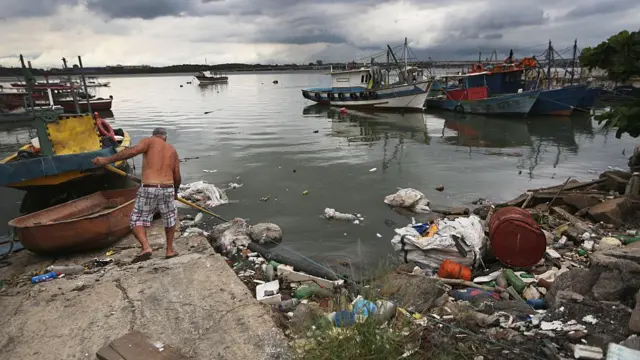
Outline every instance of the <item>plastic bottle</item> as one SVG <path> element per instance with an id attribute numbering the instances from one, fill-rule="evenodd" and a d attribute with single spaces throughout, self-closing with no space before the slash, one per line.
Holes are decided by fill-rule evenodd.
<path id="1" fill-rule="evenodd" d="M 84 267 L 81 265 L 67 265 L 65 266 L 49 266 L 47 269 L 48 271 L 57 273 L 70 275 L 75 274 L 79 274 L 84 272 Z"/>
<path id="2" fill-rule="evenodd" d="M 273 281 L 274 277 L 274 268 L 270 263 L 268 266 L 267 264 L 265 271 L 265 275 L 266 281 Z"/>
<path id="3" fill-rule="evenodd" d="M 507 280 L 508 284 L 512 286 L 518 293 L 522 293 L 522 292 L 526 287 L 526 285 L 523 280 L 514 273 L 513 270 L 509 269 L 504 269 L 503 273 Z"/>
<path id="4" fill-rule="evenodd" d="M 385 300 L 379 300 L 375 302 L 377 310 L 375 314 L 376 322 L 380 324 L 385 323 L 395 315 L 397 310 L 397 305 L 392 302 Z"/>
<path id="5" fill-rule="evenodd" d="M 38 283 L 52 280 L 58 277 L 58 273 L 52 271 L 52 272 L 47 273 L 45 274 L 32 277 L 31 281 L 33 285 L 34 284 Z"/>
<path id="6" fill-rule="evenodd" d="M 462 279 L 467 281 L 471 281 L 471 269 L 467 267 L 448 259 L 447 259 L 442 262 L 438 271 L 438 276 L 441 278 L 458 279 Z"/>
<path id="7" fill-rule="evenodd" d="M 294 298 L 280 302 L 278 306 L 278 310 L 281 312 L 288 312 L 293 310 L 298 305 L 299 301 L 298 299 Z"/>
<path id="8" fill-rule="evenodd" d="M 297 288 L 295 292 L 295 297 L 298 299 L 302 299 L 314 296 L 321 297 L 330 297 L 334 294 L 332 292 L 326 289 L 320 288 L 318 285 L 314 284 L 312 285 L 303 285 Z"/>

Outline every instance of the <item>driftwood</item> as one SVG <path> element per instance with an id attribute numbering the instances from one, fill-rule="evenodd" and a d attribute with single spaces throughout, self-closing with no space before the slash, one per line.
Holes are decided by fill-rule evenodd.
<path id="1" fill-rule="evenodd" d="M 580 189 L 594 185 L 603 183 L 607 180 L 605 178 L 602 178 L 588 182 L 580 183 L 572 185 L 567 185 L 564 189 L 564 191 L 568 191 Z M 555 185 L 555 186 L 528 190 L 528 192 L 540 192 L 557 190 L 557 189 L 562 187 L 562 184 L 558 185 Z"/>
<path id="2" fill-rule="evenodd" d="M 491 287 L 478 284 L 468 281 L 460 279 L 453 279 L 439 278 L 439 281 L 441 281 L 446 284 L 450 285 L 454 285 L 470 287 L 476 288 L 487 291 L 503 292 L 505 291 L 503 288 L 499 287 Z"/>
<path id="3" fill-rule="evenodd" d="M 524 203 L 523 202 L 522 207 L 523 209 L 527 207 L 527 206 L 530 202 L 534 196 L 535 194 L 534 192 L 530 192 L 528 196 Z"/>
<path id="4" fill-rule="evenodd" d="M 582 231 L 588 231 L 589 227 L 585 222 L 573 215 L 572 215 L 566 211 L 559 207 L 554 207 L 550 209 L 552 210 L 560 216 L 566 220 L 570 222 L 578 229 Z"/>

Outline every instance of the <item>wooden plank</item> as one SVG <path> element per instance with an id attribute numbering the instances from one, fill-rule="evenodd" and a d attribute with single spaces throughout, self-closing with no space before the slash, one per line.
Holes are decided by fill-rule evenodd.
<path id="1" fill-rule="evenodd" d="M 97 358 L 100 360 L 127 360 L 121 356 L 111 347 L 111 344 L 107 344 L 96 353 Z"/>
<path id="2" fill-rule="evenodd" d="M 108 345 L 99 350 L 96 355 L 101 360 L 183 360 L 187 358 L 181 354 L 175 349 L 169 346 L 165 346 L 162 351 L 149 342 L 144 334 L 137 331 L 133 331 L 113 341 Z"/>

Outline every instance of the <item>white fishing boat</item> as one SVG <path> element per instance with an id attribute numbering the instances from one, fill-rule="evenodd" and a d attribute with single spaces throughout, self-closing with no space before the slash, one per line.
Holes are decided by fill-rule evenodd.
<path id="1" fill-rule="evenodd" d="M 204 85 L 209 84 L 211 84 L 224 83 L 228 81 L 228 77 L 223 75 L 224 74 L 217 73 L 213 73 L 213 75 L 210 71 L 208 74 L 204 72 L 200 72 L 199 74 L 195 76 L 199 83 Z"/>
<path id="2" fill-rule="evenodd" d="M 388 45 L 389 54 L 393 59 L 395 69 L 391 69 L 392 64 L 388 63 L 386 70 L 372 62 L 372 66 L 330 72 L 332 79 L 332 86 L 328 88 L 307 88 L 302 90 L 303 97 L 320 104 L 344 107 L 356 107 L 380 109 L 398 109 L 422 111 L 433 81 L 425 77 L 422 69 L 408 66 L 407 62 L 408 46 L 405 38 L 404 51 L 404 67 L 398 62 L 392 50 Z M 396 81 L 392 82 L 392 74 L 395 70 L 393 77 Z"/>
<path id="3" fill-rule="evenodd" d="M 86 86 L 89 87 L 109 87 L 111 82 L 107 81 L 103 81 L 105 82 L 100 81 L 97 77 L 87 77 L 86 80 Z M 84 84 L 79 80 L 73 80 L 71 83 L 75 86 L 84 86 Z"/>

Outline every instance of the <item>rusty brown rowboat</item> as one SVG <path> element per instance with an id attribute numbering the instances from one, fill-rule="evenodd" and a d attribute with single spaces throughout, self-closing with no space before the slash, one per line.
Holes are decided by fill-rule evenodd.
<path id="1" fill-rule="evenodd" d="M 8 225 L 15 227 L 17 235 L 26 249 L 42 255 L 66 253 L 104 248 L 112 244 L 130 232 L 129 223 L 129 218 L 133 209 L 137 188 L 101 191 L 84 197 L 11 220 Z"/>

